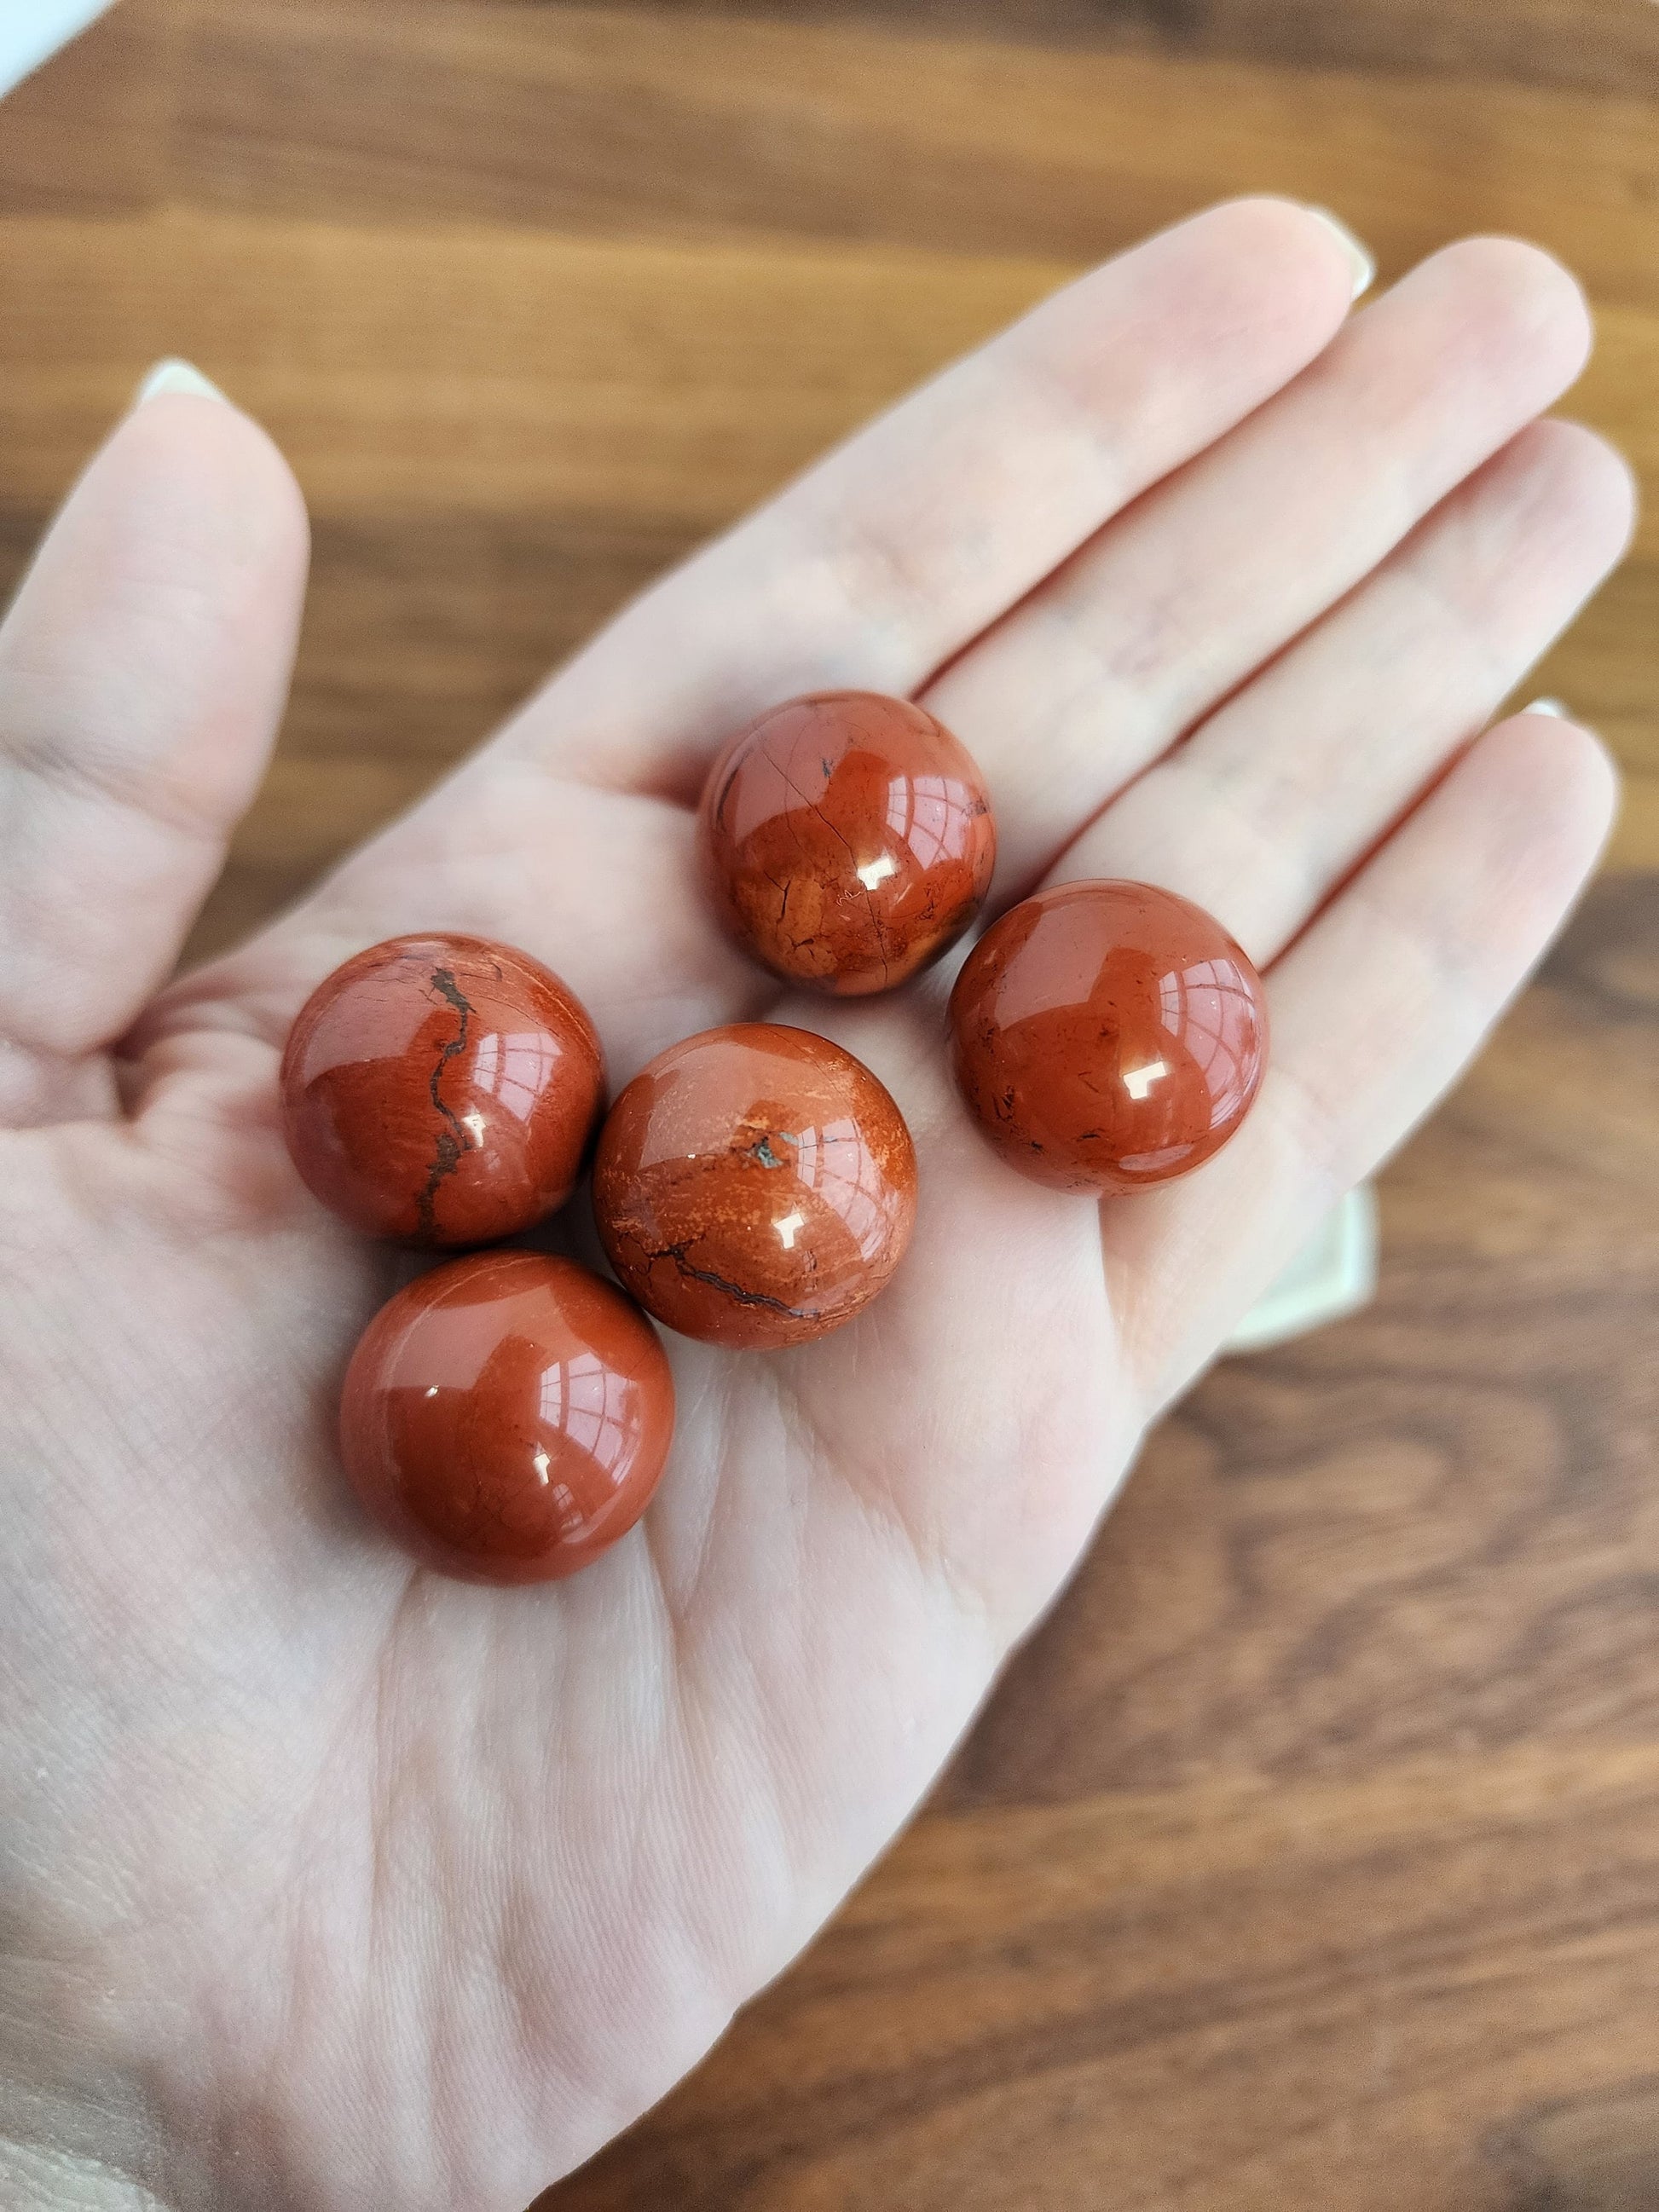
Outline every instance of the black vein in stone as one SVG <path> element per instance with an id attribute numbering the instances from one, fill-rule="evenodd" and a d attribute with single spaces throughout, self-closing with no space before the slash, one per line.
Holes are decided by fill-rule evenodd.
<path id="1" fill-rule="evenodd" d="M 815 1312 L 794 1308 L 775 1297 L 749 1290 L 711 1271 L 693 1266 L 686 1257 L 687 1243 L 671 1245 L 647 1252 L 647 1261 L 668 1259 L 683 1275 L 713 1287 L 742 1304 L 774 1310 L 795 1318 L 817 1318 Z"/>
<path id="2" fill-rule="evenodd" d="M 442 1124 L 437 1131 L 433 1164 L 425 1186 L 417 1199 L 417 1228 L 423 1238 L 435 1234 L 435 1196 L 441 1182 L 453 1171 L 470 1145 L 465 1130 L 441 1095 L 440 1085 L 448 1062 L 465 1050 L 467 1042 L 472 1010 L 449 969 L 433 970 L 430 985 L 458 1012 L 459 1021 L 456 1036 L 440 1049 L 429 1079 L 428 1090 L 433 1106 Z"/>

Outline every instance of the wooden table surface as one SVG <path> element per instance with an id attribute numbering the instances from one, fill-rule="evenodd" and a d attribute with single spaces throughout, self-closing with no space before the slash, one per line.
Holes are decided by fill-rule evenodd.
<path id="1" fill-rule="evenodd" d="M 245 928 L 426 783 L 620 599 L 864 414 L 1090 260 L 1218 195 L 1264 186 L 1336 206 L 1376 248 L 1385 278 L 1456 232 L 1503 227 L 1544 240 L 1583 272 L 1601 317 L 1601 356 L 1572 405 L 1633 452 L 1650 501 L 1635 556 L 1538 680 L 1609 734 L 1629 771 L 1629 805 L 1607 869 L 1562 946 L 1470 1079 L 1385 1176 L 1382 1291 L 1367 1315 L 1288 1350 L 1223 1364 L 1163 1428 L 1073 1588 L 1010 1674 L 926 1813 L 815 1948 L 664 2106 L 546 2201 L 544 2210 L 1214 2212 L 1632 2212 L 1659 2205 L 1659 9 L 1648 0 L 868 0 L 868 4 L 569 7 L 519 0 L 131 0 L 0 109 L 0 562 L 9 581 L 74 471 L 154 356 L 185 353 L 269 423 L 296 465 L 317 523 L 312 609 L 283 750 L 201 929 L 206 945 Z"/>

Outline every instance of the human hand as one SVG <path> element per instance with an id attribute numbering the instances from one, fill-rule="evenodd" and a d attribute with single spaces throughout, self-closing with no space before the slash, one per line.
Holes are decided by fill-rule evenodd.
<path id="1" fill-rule="evenodd" d="M 1146 1431 L 1343 1189 L 1373 1169 L 1455 1077 L 1565 915 L 1607 827 L 1613 778 L 1589 735 L 1534 716 L 1476 732 L 1621 550 L 1632 505 L 1623 466 L 1589 433 L 1535 420 L 1578 371 L 1588 326 L 1572 283 L 1534 250 L 1488 240 L 1452 247 L 1349 324 L 1350 264 L 1328 228 L 1285 203 L 1216 210 L 1091 276 L 897 409 L 633 606 L 447 783 L 246 948 L 159 991 L 279 719 L 304 574 L 299 495 L 263 434 L 212 399 L 157 397 L 123 423 L 68 504 L 0 635 L 0 761 L 11 835 L 0 903 L 4 1343 L 4 1844 L 0 2173 L 18 2203 L 510 2212 L 660 2095 L 811 1935 L 916 1802 L 1016 1643 L 1076 1562 Z M 332 1412 L 354 1337 L 407 1264 L 346 1234 L 309 1200 L 281 1147 L 274 1073 L 288 1023 L 325 971 L 375 939 L 441 927 L 505 938 L 555 966 L 593 1011 L 618 1085 L 664 1044 L 714 1022 L 770 1015 L 836 1036 L 882 1076 L 910 1119 L 922 1173 L 915 1241 L 889 1293 L 845 1331 L 788 1354 L 733 1356 L 672 1340 L 681 1418 L 667 1478 L 644 1524 L 580 1578 L 531 1590 L 477 1589 L 417 1571 L 358 1517 L 337 1467 Z M 719 937 L 696 884 L 691 806 L 711 750 L 738 720 L 791 692 L 842 684 L 921 695 L 978 757 L 998 811 L 1002 903 L 1051 874 L 1149 878 L 1217 913 L 1268 975 L 1271 1072 L 1240 1136 L 1191 1179 L 1099 1208 L 1011 1175 L 965 1122 L 947 1080 L 939 981 L 860 1006 L 783 998 Z"/>

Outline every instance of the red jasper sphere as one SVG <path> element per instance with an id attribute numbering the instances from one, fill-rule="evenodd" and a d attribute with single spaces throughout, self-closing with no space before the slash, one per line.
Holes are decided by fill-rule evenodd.
<path id="1" fill-rule="evenodd" d="M 594 1169 L 594 1211 L 606 1251 L 623 1284 L 655 1317 L 687 1335 L 733 1347 L 771 1348 L 806 1341 L 848 1322 L 884 1288 L 906 1247 L 915 1215 L 916 1168 L 909 1133 L 894 1101 L 872 1073 L 835 1043 L 781 1024 L 738 1024 L 703 1032 L 659 1054 L 622 1092 L 602 1132 Z"/>
<path id="2" fill-rule="evenodd" d="M 995 834 L 984 781 L 970 755 L 938 719 L 908 701 L 846 690 L 810 695 L 771 709 L 738 732 L 714 766 L 702 796 L 702 827 L 706 880 L 726 927 L 750 955 L 786 981 L 841 995 L 866 995 L 897 986 L 943 953 L 968 927 L 988 893 L 995 860 Z"/>
<path id="3" fill-rule="evenodd" d="M 564 1258 L 515 1250 L 470 1255 L 438 1267 L 397 1294 L 369 1323 L 349 1363 L 341 1410 L 341 1445 L 346 1471 L 368 1510 L 417 1559 L 452 1576 L 494 1583 L 527 1583 L 568 1576 L 606 1551 L 639 1519 L 658 1484 L 672 1437 L 675 1399 L 668 1362 L 652 1326 L 616 1287 Z"/>
<path id="4" fill-rule="evenodd" d="M 518 1232 L 562 1205 L 570 1194 L 602 1104 L 605 1073 L 598 1036 L 584 1007 L 556 975 L 521 951 L 478 938 L 448 934 L 394 939 L 357 955 L 328 976 L 303 1007 L 289 1036 L 280 1075 L 287 1145 L 301 1176 L 323 1203 L 360 1231 L 430 1247 L 483 1243 Z"/>
<path id="5" fill-rule="evenodd" d="M 1248 957 L 1214 919 L 1186 900 L 1148 885 L 1112 880 L 1066 883 L 1044 890 L 1001 915 L 975 948 L 956 983 L 950 1005 L 957 1085 L 984 1133 L 1009 1164 L 1037 1182 L 1073 1191 L 1131 1192 L 1185 1173 L 1214 1155 L 1239 1126 L 1261 1082 L 1268 1037 L 1264 986 Z"/>

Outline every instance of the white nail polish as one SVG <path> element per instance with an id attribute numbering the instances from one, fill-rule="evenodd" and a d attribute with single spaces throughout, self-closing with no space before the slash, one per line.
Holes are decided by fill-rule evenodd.
<path id="1" fill-rule="evenodd" d="M 1540 698 L 1531 702 L 1523 711 L 1528 714 L 1546 715 L 1562 720 L 1571 719 L 1567 708 L 1560 699 L 1552 696 Z"/>
<path id="2" fill-rule="evenodd" d="M 180 393 L 225 401 L 225 394 L 188 361 L 173 356 L 156 363 L 137 390 L 133 403 L 135 408 L 155 397 L 168 393 Z"/>
<path id="3" fill-rule="evenodd" d="M 1352 278 L 1351 296 L 1356 301 L 1369 289 L 1375 278 L 1376 269 L 1375 258 L 1353 232 L 1328 209 L 1310 203 L 1306 210 L 1323 223 L 1335 234 L 1349 260 Z"/>

